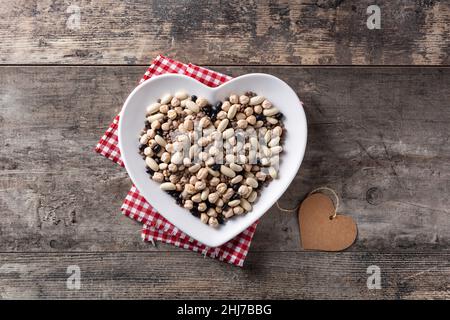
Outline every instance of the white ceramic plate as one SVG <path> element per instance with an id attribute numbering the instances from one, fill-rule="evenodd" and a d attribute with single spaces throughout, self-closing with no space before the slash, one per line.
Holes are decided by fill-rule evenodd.
<path id="1" fill-rule="evenodd" d="M 144 82 L 134 89 L 124 103 L 119 124 L 119 145 L 126 170 L 139 191 L 151 205 L 167 219 L 185 233 L 206 245 L 212 247 L 220 246 L 243 231 L 262 216 L 276 201 L 285 191 L 296 175 L 304 155 L 307 138 L 307 126 L 306 119 L 302 105 L 295 92 L 283 81 L 271 75 L 254 73 L 245 75 L 235 78 L 216 88 L 210 88 L 193 79 L 186 76 L 175 74 L 160 75 Z M 160 189 L 158 183 L 151 180 L 145 170 L 145 163 L 138 151 L 140 130 L 144 127 L 146 107 L 167 93 L 173 94 L 180 90 L 206 98 L 211 103 L 221 100 L 233 93 L 240 94 L 247 91 L 251 91 L 264 96 L 285 115 L 284 120 L 286 134 L 280 161 L 279 177 L 268 184 L 268 186 L 262 189 L 262 193 L 254 205 L 253 210 L 245 215 L 231 218 L 228 222 L 216 229 L 204 224 L 197 218 L 191 215 L 189 211 L 177 205 L 174 199 Z"/>

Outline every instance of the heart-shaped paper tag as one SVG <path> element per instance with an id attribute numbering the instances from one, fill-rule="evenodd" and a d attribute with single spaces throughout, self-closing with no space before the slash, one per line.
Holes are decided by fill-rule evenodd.
<path id="1" fill-rule="evenodd" d="M 306 198 L 302 203 L 299 210 L 299 222 L 302 247 L 307 250 L 338 251 L 346 249 L 356 240 L 357 230 L 356 224 L 351 217 L 339 214 L 334 217 L 335 209 L 334 205 L 329 197 L 321 193 L 314 193 Z"/>

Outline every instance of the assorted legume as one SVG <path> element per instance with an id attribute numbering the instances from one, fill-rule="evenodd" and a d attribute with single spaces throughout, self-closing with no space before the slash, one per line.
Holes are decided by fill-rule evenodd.
<path id="1" fill-rule="evenodd" d="M 181 91 L 174 94 L 167 94 L 147 107 L 145 126 L 139 138 L 139 152 L 145 161 L 147 172 L 154 181 L 160 183 L 160 188 L 170 194 L 180 206 L 184 207 L 206 224 L 216 227 L 236 215 L 241 215 L 251 211 L 262 187 L 278 176 L 279 155 L 283 150 L 282 146 L 284 129 L 282 120 L 283 116 L 275 106 L 262 96 L 249 92 L 240 95 L 232 94 L 222 101 L 211 104 L 207 99 Z"/>

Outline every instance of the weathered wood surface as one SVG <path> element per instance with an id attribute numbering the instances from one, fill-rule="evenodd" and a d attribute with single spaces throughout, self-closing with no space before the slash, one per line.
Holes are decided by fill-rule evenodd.
<path id="1" fill-rule="evenodd" d="M 380 0 L 375 2 L 381 7 L 381 30 L 369 30 L 366 25 L 368 6 L 374 4 L 372 0 L 354 1 L 327 0 L 293 1 L 274 2 L 270 1 L 153 1 L 147 0 L 120 2 L 111 0 L 79 1 L 72 3 L 65 1 L 5 1 L 0 4 L 0 64 L 148 64 L 156 54 L 164 53 L 174 58 L 201 64 L 227 65 L 270 64 L 295 65 L 361 65 L 370 64 L 374 65 L 421 64 L 432 65 L 449 64 L 450 42 L 450 5 L 448 1 L 438 1 Z M 78 5 L 80 12 L 80 29 L 73 29 L 70 18 L 75 12 L 68 9 L 70 5 Z"/>
<path id="2" fill-rule="evenodd" d="M 96 143 L 145 69 L 141 67 L 27 67 L 0 67 L 0 213 L 0 266 L 7 263 L 4 275 L 0 275 L 0 297 L 137 297 L 141 294 L 146 297 L 261 298 L 362 298 L 449 298 L 450 201 L 447 196 L 450 189 L 449 163 L 450 154 L 448 125 L 450 121 L 450 68 L 220 67 L 214 68 L 234 76 L 250 72 L 271 73 L 287 81 L 304 101 L 309 124 L 309 136 L 305 160 L 295 180 L 281 200 L 284 206 L 289 207 L 314 187 L 328 185 L 336 189 L 342 198 L 341 212 L 351 215 L 358 222 L 359 232 L 357 243 L 346 252 L 339 254 L 308 253 L 301 250 L 296 217 L 273 208 L 263 218 L 256 233 L 246 267 L 242 270 L 166 245 L 151 246 L 140 241 L 139 225 L 120 215 L 119 207 L 131 183 L 123 169 L 93 152 Z M 78 263 L 86 273 L 85 288 L 79 292 L 65 291 L 66 265 Z M 371 264 L 380 265 L 387 285 L 383 291 L 368 291 L 365 284 L 367 278 L 366 269 Z M 26 273 L 9 272 L 11 264 L 25 264 Z M 221 284 L 220 289 L 210 290 L 213 283 Z"/>
<path id="3" fill-rule="evenodd" d="M 333 298 L 338 299 L 429 299 L 433 298 L 450 299 L 450 287 L 448 281 L 450 270 L 450 253 L 431 254 L 342 253 L 280 252 L 252 252 L 248 255 L 247 268 L 241 269 L 208 259 L 192 259 L 192 253 L 186 252 L 160 253 L 151 252 L 129 253 L 70 253 L 0 254 L 0 297 L 5 298 L 117 298 L 138 299 L 142 298 L 211 299 L 298 299 L 302 298 L 315 299 Z M 367 290 L 367 267 L 374 264 L 379 266 L 381 271 L 381 290 Z M 67 267 L 75 265 L 80 268 L 81 284 L 80 290 L 69 290 L 66 285 Z"/>

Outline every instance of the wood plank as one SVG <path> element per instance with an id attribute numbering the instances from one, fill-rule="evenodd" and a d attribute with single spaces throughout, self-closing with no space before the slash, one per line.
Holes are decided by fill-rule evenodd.
<path id="1" fill-rule="evenodd" d="M 0 298 L 52 299 L 56 298 L 73 299 L 113 298 L 138 299 L 146 298 L 159 299 L 167 298 L 186 299 L 204 298 L 211 299 L 330 299 L 450 299 L 450 258 L 449 253 L 435 254 L 335 253 L 314 253 L 300 252 L 282 253 L 278 252 L 262 253 L 251 252 L 243 270 L 193 253 L 179 251 L 168 253 L 89 253 L 0 254 Z M 81 282 L 81 290 L 68 290 L 65 284 L 69 276 L 66 272 L 69 265 L 76 265 L 80 268 Z M 367 289 L 367 268 L 372 265 L 380 267 L 381 289 Z"/>
<path id="2" fill-rule="evenodd" d="M 358 242 L 350 250 L 361 252 L 423 251 L 436 252 L 448 249 L 450 242 L 449 198 L 450 182 L 449 167 L 450 159 L 449 134 L 450 68 L 311 68 L 289 67 L 221 67 L 217 70 L 234 76 L 250 72 L 271 73 L 287 81 L 304 101 L 309 124 L 308 146 L 303 165 L 280 203 L 290 208 L 311 189 L 323 185 L 328 185 L 336 189 L 342 198 L 341 212 L 355 217 L 359 227 Z M 2 67 L 0 81 L 0 218 L 0 251 L 48 251 L 52 252 L 69 251 L 175 250 L 169 246 L 161 245 L 156 249 L 140 241 L 139 226 L 119 215 L 119 207 L 131 183 L 123 170 L 92 151 L 96 143 L 145 69 L 141 67 Z M 300 251 L 296 216 L 273 209 L 260 222 L 252 247 L 253 251 Z"/>
<path id="3" fill-rule="evenodd" d="M 449 64 L 450 42 L 450 3 L 442 1 L 377 0 L 381 10 L 381 30 L 370 30 L 366 27 L 367 7 L 375 2 L 368 0 L 355 2 L 330 0 L 312 1 L 259 1 L 255 2 L 229 1 L 158 1 L 144 0 L 128 2 L 106 1 L 77 1 L 81 16 L 79 29 L 69 28 L 72 12 L 67 1 L 6 1 L 0 8 L 0 64 L 147 64 L 158 54 L 165 54 L 174 58 L 199 64 L 232 65 L 264 64 L 303 65 L 353 65 L 357 64 L 386 65 L 430 65 Z"/>

